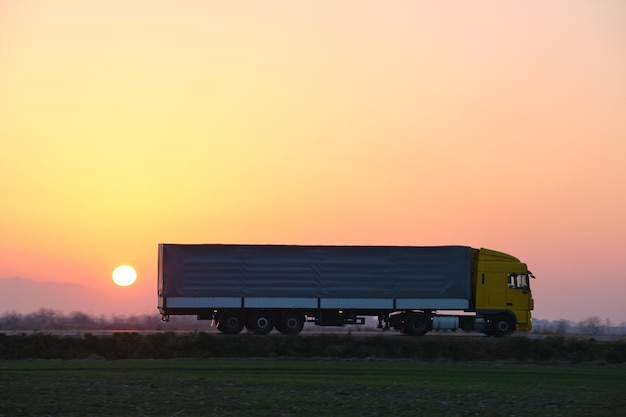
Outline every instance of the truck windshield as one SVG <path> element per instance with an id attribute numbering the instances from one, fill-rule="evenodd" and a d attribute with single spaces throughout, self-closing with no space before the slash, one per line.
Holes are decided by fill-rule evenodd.
<path id="1" fill-rule="evenodd" d="M 508 276 L 508 288 L 524 289 L 529 290 L 529 275 L 527 274 L 510 273 Z"/>

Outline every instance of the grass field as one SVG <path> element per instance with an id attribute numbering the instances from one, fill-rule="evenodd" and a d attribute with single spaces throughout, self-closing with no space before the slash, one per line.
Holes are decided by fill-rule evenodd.
<path id="1" fill-rule="evenodd" d="M 407 361 L 227 360 L 213 360 L 27 361 L 0 361 L 0 416 L 272 416 L 477 416 L 618 416 L 626 409 L 626 369 L 622 366 L 566 366 L 523 364 L 425 362 Z"/>

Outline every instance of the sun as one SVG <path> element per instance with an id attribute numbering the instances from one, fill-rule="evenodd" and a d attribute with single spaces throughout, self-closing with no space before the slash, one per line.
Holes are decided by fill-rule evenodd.
<path id="1" fill-rule="evenodd" d="M 130 266 L 126 265 L 123 265 L 116 267 L 112 274 L 112 278 L 115 283 L 119 286 L 129 286 L 133 284 L 136 280 L 137 274 L 134 268 Z"/>

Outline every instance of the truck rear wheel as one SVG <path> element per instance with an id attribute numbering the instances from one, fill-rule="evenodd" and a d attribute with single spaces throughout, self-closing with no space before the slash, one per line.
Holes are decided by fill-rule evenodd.
<path id="1" fill-rule="evenodd" d="M 236 334 L 240 333 L 244 326 L 244 315 L 239 311 L 232 310 L 224 312 L 220 317 L 217 327 L 220 331 L 226 334 Z"/>
<path id="2" fill-rule="evenodd" d="M 405 321 L 403 330 L 404 334 L 411 336 L 422 336 L 430 330 L 430 317 L 423 313 L 415 313 L 408 315 Z"/>
<path id="3" fill-rule="evenodd" d="M 296 334 L 300 333 L 304 326 L 305 318 L 303 314 L 299 312 L 295 311 L 286 311 L 281 314 L 278 321 L 276 327 L 281 333 L 288 334 Z"/>
<path id="4" fill-rule="evenodd" d="M 274 314 L 270 311 L 262 310 L 252 312 L 249 316 L 246 326 L 251 333 L 260 334 L 269 334 L 274 327 L 275 322 L 275 318 Z"/>

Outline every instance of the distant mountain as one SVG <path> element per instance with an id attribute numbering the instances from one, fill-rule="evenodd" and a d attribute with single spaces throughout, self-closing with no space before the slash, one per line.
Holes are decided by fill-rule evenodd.
<path id="1" fill-rule="evenodd" d="M 8 312 L 16 312 L 20 314 L 28 314 L 44 308 L 51 309 L 64 313 L 79 312 L 97 315 L 110 312 L 111 308 L 109 303 L 98 290 L 87 287 L 80 284 L 69 283 L 40 282 L 16 277 L 14 278 L 0 279 L 0 314 Z"/>

